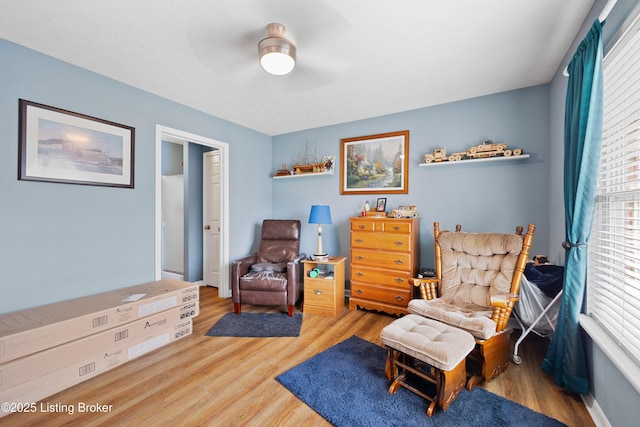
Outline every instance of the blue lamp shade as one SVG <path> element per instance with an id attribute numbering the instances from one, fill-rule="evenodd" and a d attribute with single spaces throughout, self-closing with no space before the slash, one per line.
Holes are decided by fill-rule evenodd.
<path id="1" fill-rule="evenodd" d="M 330 208 L 328 205 L 312 205 L 308 222 L 311 224 L 332 224 Z"/>

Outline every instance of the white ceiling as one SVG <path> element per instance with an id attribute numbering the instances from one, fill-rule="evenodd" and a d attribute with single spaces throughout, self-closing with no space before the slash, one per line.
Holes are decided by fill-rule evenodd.
<path id="1" fill-rule="evenodd" d="M 224 119 L 270 135 L 275 135 L 398 112 L 550 82 L 576 35 L 594 0 L 395 0 L 109 0 L 97 1 L 75 0 L 38 1 L 26 0 L 0 0 L 0 37 Z M 295 70 L 287 76 L 270 76 L 260 68 L 256 44 L 264 37 L 269 22 L 281 22 L 297 46 L 298 60 Z"/>

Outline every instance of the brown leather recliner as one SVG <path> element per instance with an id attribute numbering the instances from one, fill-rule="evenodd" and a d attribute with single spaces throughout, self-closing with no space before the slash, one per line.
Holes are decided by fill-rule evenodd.
<path id="1" fill-rule="evenodd" d="M 234 312 L 238 315 L 241 311 L 241 304 L 268 305 L 288 305 L 288 316 L 293 316 L 294 306 L 302 294 L 301 275 L 303 270 L 300 261 L 305 257 L 304 253 L 299 253 L 301 224 L 299 220 L 271 220 L 263 220 L 261 242 L 257 252 L 232 263 L 232 298 L 234 305 Z"/>

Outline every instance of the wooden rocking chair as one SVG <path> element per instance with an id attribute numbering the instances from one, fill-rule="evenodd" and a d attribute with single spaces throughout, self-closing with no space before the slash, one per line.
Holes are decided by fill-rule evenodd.
<path id="1" fill-rule="evenodd" d="M 529 224 L 526 234 L 522 235 L 523 227 L 516 227 L 516 234 L 504 233 L 469 233 L 461 231 L 461 226 L 457 224 L 455 232 L 440 231 L 439 222 L 434 222 L 436 278 L 414 279 L 414 285 L 420 287 L 422 299 L 414 299 L 409 302 L 408 312 L 439 321 L 471 333 L 475 337 L 476 345 L 467 358 L 467 389 L 471 390 L 483 380 L 488 382 L 507 368 L 509 363 L 509 341 L 511 330 L 506 328 L 514 305 L 517 300 L 521 282 L 535 230 L 535 225 Z"/>

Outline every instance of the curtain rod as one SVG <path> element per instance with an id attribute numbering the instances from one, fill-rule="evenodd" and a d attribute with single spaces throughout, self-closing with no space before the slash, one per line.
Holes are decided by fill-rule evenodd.
<path id="1" fill-rule="evenodd" d="M 598 19 L 601 23 L 606 19 L 617 2 L 617 0 L 608 0 L 608 1 L 605 5 L 598 18 Z M 564 68 L 563 72 L 563 76 L 567 77 L 569 76 L 568 69 L 568 65 Z"/>

